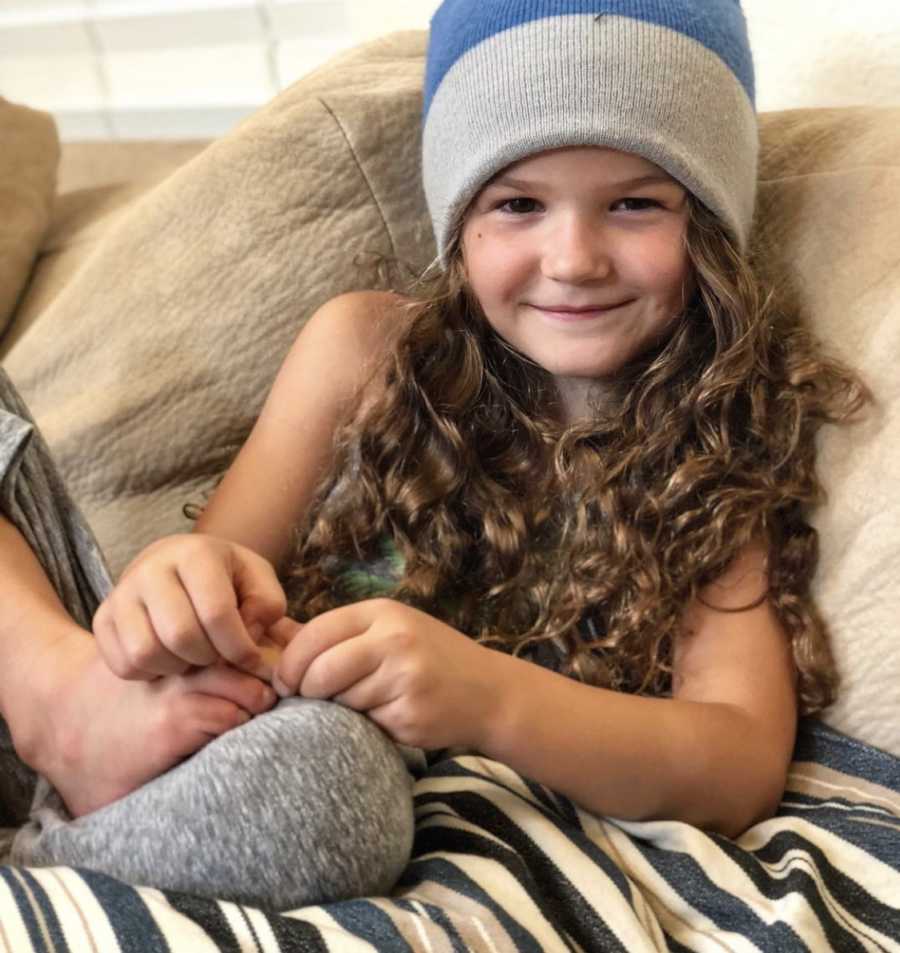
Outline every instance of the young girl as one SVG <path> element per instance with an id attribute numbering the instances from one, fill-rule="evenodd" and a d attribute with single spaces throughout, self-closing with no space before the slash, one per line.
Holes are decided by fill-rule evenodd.
<path id="1" fill-rule="evenodd" d="M 119 863 L 124 833 L 150 811 L 155 832 L 173 827 L 173 803 L 226 780 L 251 816 L 266 803 L 269 764 L 301 775 L 272 781 L 280 793 L 265 836 L 223 799 L 193 843 L 198 884 L 255 840 L 276 836 L 291 865 L 303 867 L 318 835 L 324 856 L 361 850 L 376 816 L 408 850 L 408 816 L 398 809 L 389 820 L 357 789 L 357 834 L 327 827 L 326 793 L 352 782 L 329 757 L 365 726 L 382 729 L 354 744 L 351 761 L 379 748 L 355 774 L 364 789 L 402 745 L 407 757 L 464 749 L 498 759 L 597 813 L 626 818 L 674 818 L 734 837 L 777 809 L 792 751 L 797 714 L 820 711 L 835 695 L 835 669 L 809 592 L 817 542 L 805 510 L 820 498 L 813 457 L 818 426 L 853 414 L 865 395 L 851 374 L 822 356 L 795 319 L 777 312 L 759 291 L 746 257 L 756 186 L 757 136 L 751 56 L 738 0 L 520 0 L 507 4 L 446 0 L 432 22 L 426 84 L 422 173 L 441 264 L 407 296 L 372 292 L 337 297 L 310 319 L 287 357 L 252 433 L 197 522 L 195 534 L 162 539 L 137 557 L 92 619 L 97 645 L 114 676 L 159 684 L 237 668 L 269 678 L 284 700 L 149 784 L 139 758 L 105 784 L 81 780 L 64 799 L 91 809 L 132 792 L 74 823 L 48 812 L 20 836 L 19 861 L 80 863 L 159 885 L 185 884 L 177 866 L 146 838 L 139 867 Z M 311 728 L 293 720 L 311 704 L 329 732 L 314 756 L 302 748 Z M 260 741 L 255 788 L 242 754 L 278 720 L 276 741 Z M 286 848 L 299 811 L 311 816 L 304 850 Z M 408 786 L 396 771 L 385 784 L 387 802 L 407 805 Z M 246 897 L 246 884 L 212 885 Z"/>

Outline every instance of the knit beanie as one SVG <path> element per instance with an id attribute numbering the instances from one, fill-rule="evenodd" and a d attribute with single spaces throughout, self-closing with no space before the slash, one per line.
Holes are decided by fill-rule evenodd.
<path id="1" fill-rule="evenodd" d="M 425 88 L 423 136 L 423 182 L 441 261 L 446 267 L 448 246 L 460 217 L 481 188 L 504 167 L 535 153 L 567 146 L 598 145 L 640 155 L 666 170 L 717 215 L 741 248 L 746 246 L 754 209 L 758 147 L 753 62 L 740 0 L 444 0 L 431 21 Z"/>

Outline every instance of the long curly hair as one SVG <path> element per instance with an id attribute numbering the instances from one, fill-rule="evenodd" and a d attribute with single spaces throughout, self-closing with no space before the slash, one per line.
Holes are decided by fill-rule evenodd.
<path id="1" fill-rule="evenodd" d="M 769 544 L 768 597 L 793 646 L 801 712 L 814 713 L 833 701 L 838 679 L 824 626 L 809 592 L 818 557 L 817 536 L 806 515 L 823 497 L 815 466 L 815 434 L 824 423 L 849 420 L 868 399 L 865 387 L 850 370 L 823 354 L 798 317 L 779 309 L 762 293 L 751 266 L 709 211 L 692 197 L 686 242 L 698 289 L 667 338 L 624 369 L 613 384 L 614 399 L 596 403 L 590 419 L 568 427 L 552 414 L 555 392 L 552 376 L 497 336 L 466 283 L 458 236 L 446 271 L 420 281 L 400 315 L 397 341 L 377 373 L 377 391 L 339 428 L 333 469 L 321 485 L 303 524 L 296 528 L 294 552 L 283 578 L 292 614 L 306 619 L 348 600 L 340 585 L 342 564 L 382 558 L 386 539 L 400 556 L 389 596 L 431 612 L 484 644 L 525 657 L 552 659 L 558 670 L 596 685 L 643 694 L 671 694 L 673 648 L 685 607 L 754 539 Z"/>

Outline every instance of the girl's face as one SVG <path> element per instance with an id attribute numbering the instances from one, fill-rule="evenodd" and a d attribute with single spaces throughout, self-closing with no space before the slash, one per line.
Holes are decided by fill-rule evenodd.
<path id="1" fill-rule="evenodd" d="M 561 396 L 563 418 L 570 423 L 586 415 L 588 389 L 613 375 L 665 335 L 694 292 L 693 276 L 685 244 L 688 210 L 687 191 L 660 168 L 640 156 L 592 146 L 560 149 L 534 155 L 504 169 L 482 189 L 467 213 L 461 237 L 466 276 L 492 327 L 499 335 L 554 376 Z"/>

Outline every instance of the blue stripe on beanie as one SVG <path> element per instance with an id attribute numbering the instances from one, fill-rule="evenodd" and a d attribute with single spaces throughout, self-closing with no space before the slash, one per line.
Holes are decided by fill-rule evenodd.
<path id="1" fill-rule="evenodd" d="M 424 115 L 428 114 L 435 92 L 448 71 L 466 52 L 497 33 L 539 19 L 555 16 L 584 14 L 625 16 L 673 29 L 698 41 L 720 57 L 737 77 L 755 106 L 755 80 L 745 21 L 739 0 L 481 0 L 480 4 L 465 0 L 445 0 L 432 19 L 432 36 L 440 35 L 440 44 L 430 44 L 425 82 Z"/>

